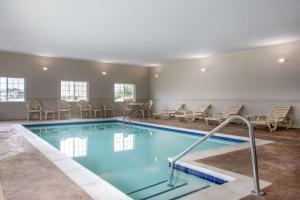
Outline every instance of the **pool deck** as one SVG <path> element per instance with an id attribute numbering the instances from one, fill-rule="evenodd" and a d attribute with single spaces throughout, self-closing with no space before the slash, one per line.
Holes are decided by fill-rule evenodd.
<path id="1" fill-rule="evenodd" d="M 247 200 L 295 200 L 300 199 L 300 192 L 299 188 L 300 184 L 300 129 L 291 129 L 289 130 L 281 129 L 275 132 L 271 133 L 266 129 L 255 129 L 256 138 L 275 141 L 273 143 L 257 146 L 259 173 L 260 179 L 262 179 L 272 183 L 272 185 L 263 190 L 267 194 L 261 197 L 249 196 L 242 199 Z M 251 176 L 252 174 L 250 151 L 251 150 L 247 149 L 232 152 L 208 158 L 198 160 L 198 162 L 237 173 Z M 207 126 L 203 121 L 197 121 L 193 123 L 181 122 L 174 120 L 164 120 L 144 119 L 143 121 L 152 123 L 161 124 L 177 127 L 199 130 L 209 131 L 211 130 L 216 126 L 212 125 Z M 247 137 L 248 133 L 246 128 L 240 125 L 229 125 L 220 132 L 227 134 Z"/>
<path id="2" fill-rule="evenodd" d="M 19 123 L 21 122 L 1 122 L 0 127 L 7 127 L 0 129 L 0 181 L 3 191 L 6 200 L 16 200 L 20 199 L 24 200 L 31 199 L 38 200 L 62 199 L 66 200 L 70 199 L 74 200 L 79 199 L 86 200 L 93 199 L 62 172 L 24 138 L 17 134 L 14 130 L 9 128 L 10 124 Z M 273 183 L 264 190 L 267 194 L 262 197 L 255 197 L 251 196 L 244 198 L 248 200 L 253 199 L 287 199 L 291 200 L 295 199 L 299 199 L 300 195 L 299 187 L 300 183 L 300 129 L 282 130 L 274 133 L 270 133 L 266 130 L 258 129 L 254 132 L 258 138 L 275 141 L 274 143 L 262 145 L 257 148 L 259 161 L 260 178 Z M 245 149 L 199 160 L 198 162 L 241 174 L 251 176 L 250 151 Z M 209 131 L 216 126 L 206 126 L 203 122 L 197 121 L 193 123 L 179 122 L 175 120 L 163 120 L 145 119 L 142 121 L 158 124 L 167 125 L 184 128 Z M 246 128 L 240 125 L 231 125 L 223 129 L 222 133 L 227 133 L 232 135 L 247 136 L 247 132 Z"/>

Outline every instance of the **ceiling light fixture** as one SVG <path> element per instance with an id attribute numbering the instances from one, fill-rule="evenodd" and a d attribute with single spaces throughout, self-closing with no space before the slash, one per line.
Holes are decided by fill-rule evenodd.
<path id="1" fill-rule="evenodd" d="M 152 67 L 160 67 L 162 65 L 158 63 L 153 63 L 151 64 L 146 64 L 143 66 Z"/>
<path id="2" fill-rule="evenodd" d="M 158 78 L 159 76 L 159 74 L 155 74 L 155 77 Z"/>
<path id="3" fill-rule="evenodd" d="M 283 63 L 287 60 L 284 58 L 279 58 L 278 61 L 279 63 Z"/>
<path id="4" fill-rule="evenodd" d="M 106 76 L 104 75 L 107 75 L 107 72 L 103 71 L 102 74 L 102 75 Z"/>
<path id="5" fill-rule="evenodd" d="M 201 68 L 202 73 L 203 72 L 206 72 L 206 68 Z"/>
<path id="6" fill-rule="evenodd" d="M 46 67 L 41 68 L 45 71 L 47 71 L 49 69 Z"/>

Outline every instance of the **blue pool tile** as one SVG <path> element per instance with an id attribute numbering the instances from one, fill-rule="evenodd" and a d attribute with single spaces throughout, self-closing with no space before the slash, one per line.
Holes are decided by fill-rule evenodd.
<path id="1" fill-rule="evenodd" d="M 222 179 L 205 173 L 192 169 L 176 164 L 175 165 L 175 169 L 177 170 L 194 176 L 208 181 L 214 183 L 218 185 L 221 185 L 228 182 L 228 181 Z M 170 168 L 170 164 L 169 162 L 169 166 Z"/>

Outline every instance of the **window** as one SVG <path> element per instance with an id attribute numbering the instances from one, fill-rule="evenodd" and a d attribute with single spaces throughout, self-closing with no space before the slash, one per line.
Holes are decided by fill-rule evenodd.
<path id="1" fill-rule="evenodd" d="M 88 100 L 88 83 L 86 82 L 68 81 L 61 81 L 61 98 L 62 100 L 71 101 Z"/>
<path id="2" fill-rule="evenodd" d="M 114 87 L 114 101 L 117 102 L 131 101 L 135 101 L 135 85 L 133 84 L 115 84 Z"/>
<path id="3" fill-rule="evenodd" d="M 21 102 L 25 101 L 25 82 L 24 78 L 14 78 L 4 77 L 0 77 L 0 102 Z"/>

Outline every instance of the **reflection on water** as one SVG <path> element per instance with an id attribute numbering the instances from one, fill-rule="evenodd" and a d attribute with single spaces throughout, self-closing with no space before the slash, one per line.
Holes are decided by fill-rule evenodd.
<path id="1" fill-rule="evenodd" d="M 87 155 L 87 141 L 88 141 L 86 136 L 82 136 L 80 137 L 72 137 L 62 138 L 60 141 L 60 151 L 70 157 L 83 157 Z"/>
<path id="2" fill-rule="evenodd" d="M 134 148 L 134 143 L 135 135 L 132 134 L 116 133 L 114 135 L 114 152 L 118 152 L 122 151 L 133 150 Z"/>

